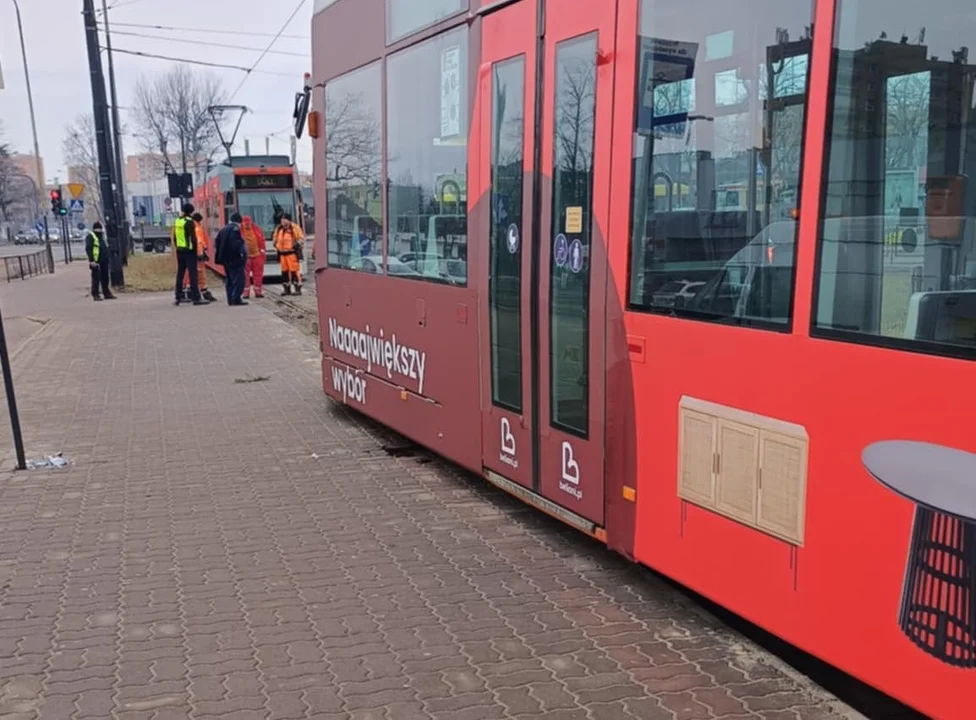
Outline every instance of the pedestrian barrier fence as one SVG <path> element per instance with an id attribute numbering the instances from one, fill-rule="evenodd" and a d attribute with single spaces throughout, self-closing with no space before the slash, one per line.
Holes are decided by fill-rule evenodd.
<path id="1" fill-rule="evenodd" d="M 34 252 L 6 257 L 2 258 L 8 284 L 13 279 L 26 279 L 33 276 L 53 273 L 53 266 L 50 262 L 46 248 Z"/>

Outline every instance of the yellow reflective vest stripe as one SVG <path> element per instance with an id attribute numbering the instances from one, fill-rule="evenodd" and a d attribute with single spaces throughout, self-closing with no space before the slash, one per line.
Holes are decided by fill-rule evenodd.
<path id="1" fill-rule="evenodd" d="M 92 240 L 92 252 L 93 262 L 99 262 L 100 254 L 100 241 L 98 235 L 94 232 L 90 233 Z"/>
<path id="2" fill-rule="evenodd" d="M 187 237 L 186 230 L 187 219 L 184 217 L 178 217 L 174 224 L 174 240 L 177 251 L 193 249 L 191 239 Z"/>

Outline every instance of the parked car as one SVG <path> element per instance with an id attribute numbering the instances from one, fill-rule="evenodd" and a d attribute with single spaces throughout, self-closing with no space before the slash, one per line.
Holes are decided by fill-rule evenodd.
<path id="1" fill-rule="evenodd" d="M 381 272 L 383 261 L 382 255 L 372 255 L 354 259 L 349 264 L 350 269 L 355 269 L 370 273 L 377 273 Z M 390 275 L 409 276 L 417 276 L 418 274 L 413 268 L 394 257 L 387 258 L 387 272 Z"/>

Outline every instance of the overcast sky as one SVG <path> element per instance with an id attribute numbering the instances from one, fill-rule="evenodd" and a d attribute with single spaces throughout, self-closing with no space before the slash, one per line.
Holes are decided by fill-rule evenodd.
<path id="1" fill-rule="evenodd" d="M 114 47 L 250 68 L 295 9 L 298 0 L 109 0 Z M 56 176 L 66 181 L 61 148 L 65 125 L 78 115 L 93 111 L 81 0 L 19 0 L 22 12 L 41 151 L 48 181 Z M 311 69 L 309 36 L 313 2 L 307 1 L 272 49 L 300 56 L 268 54 L 256 70 L 284 75 L 251 73 L 233 103 L 247 105 L 253 112 L 245 117 L 238 139 L 239 151 L 243 152 L 243 138 L 249 138 L 252 154 L 264 153 L 265 136 L 272 133 L 271 153 L 288 154 L 294 93 L 301 89 L 302 75 Z M 12 0 L 0 0 L 0 62 L 7 89 L 0 91 L 0 115 L 6 138 L 19 152 L 32 153 L 32 139 L 15 13 Z M 132 107 L 135 86 L 140 77 L 164 73 L 172 66 L 171 62 L 116 53 L 116 72 L 120 107 Z M 242 71 L 194 66 L 195 70 L 215 73 L 231 92 L 245 75 Z M 299 167 L 311 172 L 311 142 L 306 138 L 299 142 Z M 185 27 L 186 33 L 126 26 L 122 23 Z M 124 143 L 126 155 L 143 151 L 137 142 L 129 136 Z M 231 31 L 263 35 L 207 34 L 193 29 Z M 122 123 L 132 129 L 134 123 L 130 112 L 122 111 Z M 199 41 L 199 45 L 172 42 L 176 38 Z M 234 45 L 234 49 L 213 47 L 206 43 Z M 153 36 L 135 37 L 122 32 Z"/>

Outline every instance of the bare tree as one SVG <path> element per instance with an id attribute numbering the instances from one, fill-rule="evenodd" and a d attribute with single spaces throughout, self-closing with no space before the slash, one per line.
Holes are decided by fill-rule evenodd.
<path id="1" fill-rule="evenodd" d="M 329 110 L 327 117 L 326 148 L 327 176 L 330 183 L 371 187 L 379 181 L 381 166 L 380 122 L 375 112 L 368 107 L 360 93 L 345 93 L 337 97 L 330 97 L 327 102 Z"/>
<path id="2" fill-rule="evenodd" d="M 95 125 L 93 115 L 90 113 L 77 116 L 75 120 L 65 128 L 65 135 L 62 141 L 62 153 L 69 168 L 75 169 L 78 181 L 85 184 L 85 201 L 97 214 L 99 220 L 104 221 L 102 214 L 102 202 Z"/>
<path id="3" fill-rule="evenodd" d="M 147 151 L 161 156 L 166 167 L 176 171 L 192 172 L 198 177 L 206 172 L 208 163 L 221 145 L 218 131 L 208 110 L 210 106 L 222 104 L 227 94 L 219 78 L 212 74 L 195 72 L 183 65 L 176 65 L 167 74 L 153 79 L 142 77 L 135 87 L 135 121 L 137 125 L 137 135 Z"/>
<path id="4" fill-rule="evenodd" d="M 17 218 L 26 219 L 30 212 L 29 206 L 33 192 L 33 186 L 29 177 L 22 174 L 13 160 L 13 150 L 9 143 L 4 141 L 4 129 L 0 124 L 0 221 L 9 222 Z M 36 211 L 37 200 L 35 197 L 34 203 Z"/>
<path id="5" fill-rule="evenodd" d="M 575 202 L 584 200 L 588 187 L 592 180 L 596 73 L 591 59 L 576 57 L 568 60 L 559 71 L 555 122 L 556 136 L 556 148 L 555 171 L 559 173 L 560 190 L 567 193 Z"/>
<path id="6" fill-rule="evenodd" d="M 15 169 L 11 159 L 12 151 L 8 143 L 3 141 L 3 127 L 0 125 L 0 219 L 5 221 L 9 220 L 8 212 L 11 204 L 10 189 L 10 182 Z"/>
<path id="7" fill-rule="evenodd" d="M 887 170 L 899 170 L 914 169 L 924 165 L 928 151 L 929 110 L 930 100 L 930 79 L 928 71 L 889 78 L 886 84 L 886 128 L 885 161 Z"/>

